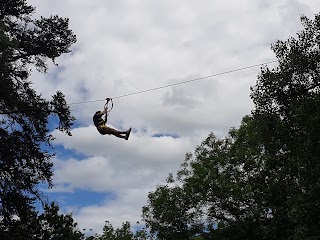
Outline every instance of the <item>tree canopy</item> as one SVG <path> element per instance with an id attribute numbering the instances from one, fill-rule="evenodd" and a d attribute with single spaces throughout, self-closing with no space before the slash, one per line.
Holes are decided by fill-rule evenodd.
<path id="1" fill-rule="evenodd" d="M 45 73 L 47 69 L 47 60 L 55 61 L 61 54 L 68 53 L 72 44 L 76 42 L 76 37 L 69 28 L 69 19 L 57 16 L 43 17 L 33 20 L 32 15 L 35 9 L 24 0 L 8 0 L 0 2 L 0 81 L 1 85 L 0 92 L 0 226 L 2 233 L 6 235 L 5 239 L 14 239 L 14 232 L 24 226 L 28 226 L 31 216 L 36 213 L 33 204 L 36 199 L 43 200 L 41 193 L 38 188 L 38 183 L 45 183 L 51 186 L 52 168 L 51 158 L 53 154 L 44 149 L 52 148 L 51 142 L 54 138 L 50 135 L 49 122 L 49 116 L 57 116 L 60 130 L 70 135 L 70 129 L 74 120 L 63 94 L 58 90 L 51 100 L 45 99 L 32 88 L 31 73 L 33 68 Z"/>
<path id="2" fill-rule="evenodd" d="M 278 66 L 270 70 L 267 66 L 262 68 L 256 84 L 251 90 L 251 97 L 255 105 L 250 115 L 244 117 L 238 129 L 231 128 L 226 138 L 219 139 L 212 133 L 197 147 L 194 153 L 187 153 L 185 161 L 175 178 L 171 176 L 167 184 L 158 186 L 154 192 L 149 193 L 148 203 L 143 210 L 143 217 L 150 230 L 160 239 L 189 239 L 196 236 L 203 239 L 318 239 L 320 235 L 320 134 L 320 16 L 318 13 L 313 21 L 302 15 L 301 21 L 304 28 L 296 36 L 284 41 L 278 41 L 271 46 L 278 60 Z"/>

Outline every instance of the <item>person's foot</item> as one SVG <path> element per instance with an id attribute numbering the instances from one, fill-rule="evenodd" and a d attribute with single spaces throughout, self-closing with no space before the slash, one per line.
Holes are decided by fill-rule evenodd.
<path id="1" fill-rule="evenodd" d="M 131 127 L 126 133 L 125 140 L 128 140 L 131 132 Z"/>

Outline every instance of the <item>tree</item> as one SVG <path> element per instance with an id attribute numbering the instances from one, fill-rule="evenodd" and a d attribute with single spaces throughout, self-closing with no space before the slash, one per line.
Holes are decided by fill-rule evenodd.
<path id="1" fill-rule="evenodd" d="M 278 41 L 272 47 L 279 61 L 279 66 L 275 69 L 269 70 L 268 68 L 262 69 L 257 85 L 252 90 L 252 98 L 256 106 L 253 115 L 262 132 L 261 139 L 265 143 L 265 148 L 273 158 L 274 173 L 279 176 L 279 183 L 282 187 L 278 194 L 282 199 L 277 205 L 278 211 L 282 211 L 291 224 L 290 233 L 293 239 L 314 239 L 320 236 L 320 211 L 319 207 L 320 187 L 320 138 L 319 134 L 320 126 L 320 70 L 319 66 L 320 58 L 320 16 L 318 13 L 313 21 L 303 16 L 301 19 L 304 29 L 297 34 L 297 39 L 291 38 L 286 41 Z M 274 134 L 269 134 L 271 129 Z"/>
<path id="2" fill-rule="evenodd" d="M 51 142 L 53 138 L 49 133 L 49 116 L 56 116 L 59 121 L 59 130 L 71 135 L 70 130 L 74 120 L 63 94 L 59 91 L 49 100 L 45 99 L 32 88 L 32 84 L 29 79 L 32 66 L 45 73 L 47 69 L 47 59 L 53 61 L 63 53 L 68 53 L 71 45 L 76 42 L 76 37 L 68 27 L 68 19 L 52 16 L 48 18 L 32 19 L 33 7 L 28 5 L 25 0 L 9 0 L 0 2 L 0 79 L 1 83 L 0 94 L 0 111 L 1 115 L 0 124 L 0 224 L 3 231 L 11 230 L 5 226 L 10 226 L 18 219 L 27 221 L 35 199 L 41 199 L 41 193 L 37 187 L 40 182 L 51 185 L 52 169 L 51 154 L 44 148 L 51 148 Z"/>
<path id="3" fill-rule="evenodd" d="M 143 229 L 139 230 L 134 233 L 132 232 L 131 228 L 131 224 L 128 222 L 123 223 L 121 227 L 115 229 L 109 221 L 106 221 L 103 229 L 103 233 L 100 235 L 97 234 L 96 236 L 90 237 L 94 240 L 145 240 L 150 239 L 148 233 Z"/>
<path id="4" fill-rule="evenodd" d="M 44 211 L 41 215 L 33 209 L 29 209 L 28 213 L 24 213 L 23 217 L 27 217 L 29 219 L 15 219 L 5 226 L 1 225 L 0 235 L 1 239 L 25 239 L 36 240 L 40 239 L 57 240 L 62 240 L 66 239 L 75 240 L 80 240 L 84 239 L 84 234 L 77 230 L 77 225 L 70 214 L 65 215 L 58 213 L 59 207 L 54 203 L 49 204 L 44 207 Z"/>
<path id="5" fill-rule="evenodd" d="M 149 193 L 148 200 L 148 205 L 143 208 L 143 217 L 151 231 L 156 234 L 159 239 L 191 239 L 195 238 L 210 239 L 223 239 L 233 234 L 233 239 L 250 239 L 251 235 L 247 231 L 253 227 L 249 219 L 255 214 L 256 209 L 250 195 L 250 186 L 247 185 L 249 180 L 248 175 L 243 169 L 243 164 L 239 162 L 239 158 L 234 157 L 233 147 L 235 144 L 237 132 L 233 128 L 225 139 L 218 139 L 212 132 L 196 149 L 194 154 L 188 153 L 186 159 L 177 175 L 177 180 L 181 182 L 173 187 L 171 183 L 164 186 L 158 186 L 155 192 Z M 183 226 L 179 229 L 173 226 Z M 175 190 L 179 188 L 179 193 Z"/>
<path id="6" fill-rule="evenodd" d="M 171 227 L 182 219 L 184 236 L 198 235 L 205 239 L 318 239 L 320 235 L 320 134 L 320 17 L 319 13 L 312 21 L 302 15 L 301 19 L 304 29 L 297 34 L 297 39 L 291 38 L 286 41 L 278 41 L 272 46 L 280 65 L 273 69 L 263 67 L 256 84 L 252 89 L 251 97 L 255 105 L 251 115 L 244 117 L 239 129 L 231 129 L 228 136 L 220 140 L 211 134 L 197 147 L 194 154 L 187 154 L 186 160 L 176 178 L 180 183 L 173 185 L 158 186 L 155 192 L 149 194 L 148 204 L 144 209 L 144 219 L 150 229 L 163 239 L 162 234 L 177 234 L 176 230 Z M 171 195 L 177 187 L 182 193 Z M 162 218 L 170 214 L 177 215 L 177 217 Z M 192 225 L 203 226 L 195 231 Z M 187 215 L 190 211 L 195 211 L 195 215 Z M 180 198 L 186 194 L 189 198 Z M 184 219 L 178 216 L 189 216 Z M 188 208 L 178 208 L 184 205 Z M 167 196 L 162 194 L 164 189 Z"/>
<path id="7" fill-rule="evenodd" d="M 197 232 L 197 229 L 201 229 L 202 223 L 196 220 L 196 214 L 199 212 L 192 210 L 192 199 L 190 199 L 186 190 L 178 186 L 171 187 L 167 186 L 158 186 L 155 192 L 148 194 L 149 202 L 149 206 L 144 206 L 143 211 L 143 217 L 147 225 L 151 229 L 151 233 L 156 234 L 158 239 L 182 239 L 180 240 L 189 239 Z"/>
<path id="8" fill-rule="evenodd" d="M 84 238 L 84 234 L 80 232 L 77 228 L 77 223 L 75 223 L 73 219 L 71 214 L 58 214 L 59 208 L 55 203 L 51 203 L 50 205 L 46 205 L 44 210 L 46 211 L 38 217 L 39 225 L 42 226 L 42 234 L 41 239 L 64 240 L 64 239 L 73 240 L 80 240 Z"/>

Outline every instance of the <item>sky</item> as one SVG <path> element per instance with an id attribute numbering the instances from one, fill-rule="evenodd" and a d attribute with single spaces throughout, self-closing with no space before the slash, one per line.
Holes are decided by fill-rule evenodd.
<path id="1" fill-rule="evenodd" d="M 35 18 L 56 14 L 70 19 L 70 27 L 79 39 L 72 47 L 72 52 L 57 58 L 58 67 L 49 63 L 50 69 L 45 75 L 34 71 L 31 78 L 35 89 L 49 99 L 58 89 L 64 93 L 76 119 L 71 138 L 55 130 L 51 133 L 56 137 L 54 144 L 56 155 L 54 159 L 54 188 L 42 190 L 59 203 L 62 212 L 72 213 L 80 228 L 100 233 L 106 221 L 119 228 L 123 222 L 129 221 L 133 227 L 141 226 L 142 207 L 147 204 L 148 192 L 154 191 L 157 185 L 165 184 L 165 180 L 169 173 L 175 174 L 184 160 L 186 153 L 191 152 L 212 132 L 222 139 L 231 127 L 238 127 L 243 117 L 251 112 L 254 106 L 250 98 L 250 87 L 256 83 L 260 67 L 251 68 L 197 81 L 137 94 L 130 94 L 276 60 L 270 45 L 293 36 L 301 29 L 300 16 L 305 15 L 312 19 L 320 10 L 320 0 L 184 0 L 90 0 L 28 0 L 36 9 Z M 103 110 L 105 97 L 114 98 L 114 107 L 108 118 L 108 125 L 121 130 L 133 129 L 129 141 L 107 135 L 101 136 L 93 126 L 92 117 L 96 110 Z M 276 64 L 267 64 L 272 69 Z"/>

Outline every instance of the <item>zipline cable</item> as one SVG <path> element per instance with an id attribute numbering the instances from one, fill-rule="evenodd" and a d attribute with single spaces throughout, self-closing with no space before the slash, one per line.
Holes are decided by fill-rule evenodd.
<path id="1" fill-rule="evenodd" d="M 111 98 L 114 99 L 126 97 L 139 94 L 148 92 L 162 89 L 187 83 L 198 81 L 210 78 L 235 72 L 241 71 L 252 68 L 277 62 L 279 60 L 273 60 L 271 61 L 244 67 L 236 69 L 230 70 L 223 72 L 209 75 L 197 78 L 184 81 L 171 84 L 153 88 L 140 91 L 126 94 L 114 97 Z M 81 104 L 85 103 L 89 103 L 101 101 L 105 101 L 105 99 L 101 99 L 99 100 L 84 101 L 82 102 L 70 103 L 69 105 Z"/>

